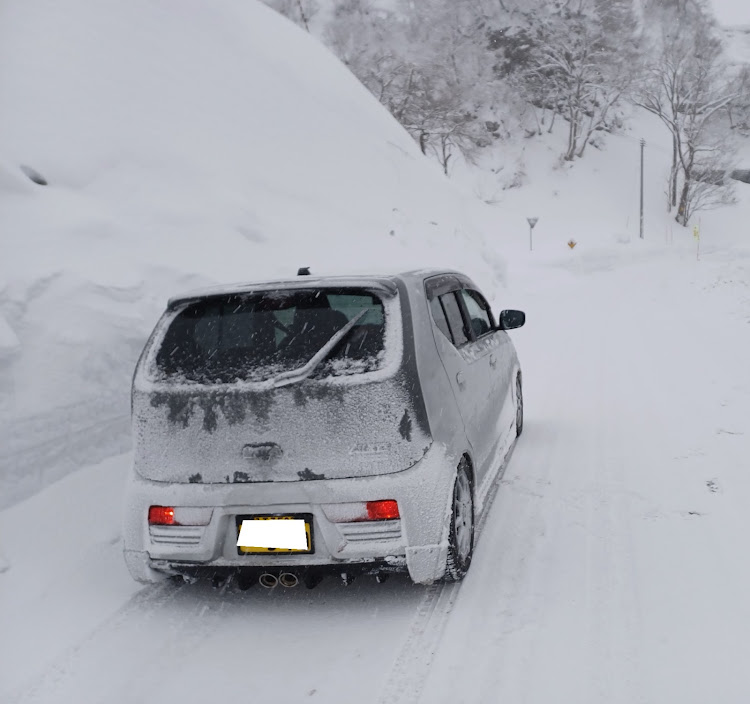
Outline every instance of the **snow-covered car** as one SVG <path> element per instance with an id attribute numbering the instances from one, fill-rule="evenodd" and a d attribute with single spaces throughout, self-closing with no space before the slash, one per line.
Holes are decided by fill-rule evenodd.
<path id="1" fill-rule="evenodd" d="M 340 574 L 346 582 L 358 573 L 374 574 L 381 580 L 390 572 L 406 570 L 415 583 L 462 579 L 471 564 L 477 522 L 523 424 L 522 375 L 516 352 L 506 330 L 523 326 L 526 316 L 521 311 L 503 310 L 497 323 L 483 295 L 468 277 L 454 271 L 418 271 L 384 276 L 316 277 L 302 274 L 293 279 L 213 289 L 173 298 L 147 343 L 135 371 L 132 393 L 134 460 L 126 498 L 123 555 L 135 580 L 152 583 L 168 575 L 205 576 L 221 580 L 233 574 L 242 586 L 314 585 L 327 573 Z"/>

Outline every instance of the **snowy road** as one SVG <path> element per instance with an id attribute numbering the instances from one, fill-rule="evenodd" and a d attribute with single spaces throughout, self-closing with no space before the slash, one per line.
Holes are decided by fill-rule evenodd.
<path id="1" fill-rule="evenodd" d="M 590 275 L 552 297 L 544 295 L 528 306 L 533 325 L 519 346 L 526 365 L 526 397 L 533 414 L 497 497 L 474 567 L 462 589 L 420 701 L 597 702 L 747 702 L 750 680 L 746 667 L 749 574 L 745 560 L 748 498 L 747 456 L 750 434 L 746 352 L 750 347 L 747 269 L 698 268 L 686 258 L 673 268 L 662 261 Z"/>
<path id="2" fill-rule="evenodd" d="M 750 489 L 746 460 L 750 446 L 750 378 L 745 357 L 750 345 L 750 259 L 718 252 L 697 263 L 676 251 L 637 262 L 593 258 L 567 273 L 551 269 L 534 275 L 535 285 L 518 286 L 512 304 L 525 304 L 530 322 L 515 337 L 524 369 L 527 423 L 486 522 L 470 574 L 460 587 L 416 587 L 399 578 L 380 586 L 365 578 L 346 588 L 328 581 L 315 590 L 220 592 L 201 585 L 139 589 L 131 583 L 119 556 L 119 495 L 129 457 L 120 456 L 67 477 L 30 500 L 0 513 L 0 552 L 11 566 L 0 577 L 0 702 L 128 702 L 167 698 L 184 702 L 271 698 L 276 702 L 322 701 L 523 702 L 743 702 L 750 694 L 750 673 L 746 668 L 750 573 L 746 562 Z"/>
<path id="3" fill-rule="evenodd" d="M 0 510 L 32 495 L 77 467 L 126 451 L 130 445 L 130 420 L 126 404 L 121 397 L 92 399 L 76 405 L 51 409 L 48 413 L 5 423 L 0 428 L 0 466 L 4 469 L 0 475 Z"/>

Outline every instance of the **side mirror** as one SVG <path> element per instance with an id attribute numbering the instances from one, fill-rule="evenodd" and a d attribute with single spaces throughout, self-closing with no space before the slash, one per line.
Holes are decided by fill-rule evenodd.
<path id="1" fill-rule="evenodd" d="M 517 310 L 503 310 L 499 317 L 498 329 L 503 330 L 509 330 L 522 327 L 525 323 L 526 317 L 524 312 Z"/>

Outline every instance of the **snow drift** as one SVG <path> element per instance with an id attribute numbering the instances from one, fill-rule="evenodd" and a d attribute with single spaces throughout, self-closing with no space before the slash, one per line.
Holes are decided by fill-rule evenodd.
<path id="1" fill-rule="evenodd" d="M 308 35 L 254 0 L 132 0 L 72 0 L 68 2 L 9 0 L 0 11 L 0 157 L 0 449 L 0 488 L 4 504 L 76 466 L 76 437 L 86 437 L 87 452 L 112 453 L 113 436 L 126 443 L 129 381 L 135 360 L 168 295 L 204 283 L 291 274 L 302 264 L 318 271 L 402 269 L 430 265 L 465 268 L 493 295 L 502 267 L 471 222 L 475 203 L 455 190 L 388 113 L 331 54 Z"/>

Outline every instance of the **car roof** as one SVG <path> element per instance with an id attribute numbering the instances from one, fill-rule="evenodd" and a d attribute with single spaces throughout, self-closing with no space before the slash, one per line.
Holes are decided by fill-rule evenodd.
<path id="1" fill-rule="evenodd" d="M 362 274 L 336 275 L 304 275 L 281 279 L 273 279 L 213 286 L 190 291 L 171 297 L 168 303 L 169 308 L 182 303 L 217 296 L 250 293 L 258 291 L 288 289 L 306 289 L 318 287 L 357 287 L 372 288 L 394 296 L 397 290 L 397 283 L 400 281 L 406 284 L 423 281 L 433 276 L 448 275 L 463 276 L 458 272 L 441 269 L 420 269 L 397 273 L 372 275 Z"/>

